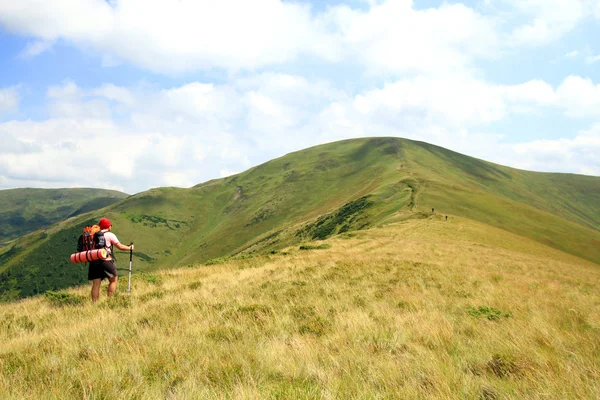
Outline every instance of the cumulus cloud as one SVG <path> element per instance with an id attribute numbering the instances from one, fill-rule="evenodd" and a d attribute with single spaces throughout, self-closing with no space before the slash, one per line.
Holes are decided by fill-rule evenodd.
<path id="1" fill-rule="evenodd" d="M 591 55 L 586 57 L 586 62 L 589 64 L 593 64 L 599 62 L 600 62 L 600 55 Z"/>
<path id="2" fill-rule="evenodd" d="M 132 106 L 135 101 L 134 96 L 129 89 L 117 86 L 113 84 L 105 84 L 100 87 L 92 90 L 91 94 L 100 97 L 117 102 L 123 104 L 127 106 Z"/>
<path id="3" fill-rule="evenodd" d="M 578 50 L 574 50 L 565 54 L 565 58 L 574 58 L 578 56 L 579 55 L 579 51 Z"/>
<path id="4" fill-rule="evenodd" d="M 99 153 L 102 133 L 114 132 L 115 125 L 107 121 L 64 119 L 51 119 L 42 122 L 24 121 L 12 121 L 0 124 L 0 135 L 3 139 L 12 137 L 20 145 L 11 151 L 2 155 L 0 159 L 5 173 L 5 178 L 15 181 L 60 182 L 83 183 L 82 167 L 86 170 L 92 164 L 90 168 L 102 182 L 102 170 L 89 162 Z M 90 138 L 84 142 L 91 147 L 82 147 L 80 138 Z"/>
<path id="5" fill-rule="evenodd" d="M 600 84 L 596 84 L 590 79 L 577 76 L 568 76 L 558 88 L 556 92 L 559 99 L 560 104 L 566 111 L 567 116 L 578 118 L 593 117 L 600 118 Z"/>
<path id="6" fill-rule="evenodd" d="M 126 60 L 156 71 L 168 72 L 217 67 L 231 69 L 246 68 L 250 69 L 273 63 L 280 63 L 294 58 L 298 53 L 311 47 L 314 42 L 327 55 L 328 38 L 319 38 L 318 26 L 312 24 L 309 6 L 273 0 L 258 0 L 253 2 L 226 0 L 217 2 L 184 0 L 175 2 L 163 0 L 121 0 L 108 3 L 102 0 L 96 0 L 39 2 L 34 0 L 22 0 L 17 2 L 0 2 L 0 23 L 13 32 L 38 37 L 48 41 L 60 38 L 77 45 L 91 46 L 100 52 Z"/>
<path id="7" fill-rule="evenodd" d="M 587 65 L 593 64 L 600 61 L 600 55 L 597 54 L 591 46 L 587 45 L 579 50 L 574 50 L 565 54 L 565 58 L 573 59 L 578 58 L 583 60 Z M 600 4 L 600 0 L 599 1 Z"/>
<path id="8" fill-rule="evenodd" d="M 46 94 L 48 98 L 52 100 L 49 104 L 48 109 L 49 114 L 56 118 L 67 118 L 71 117 L 92 118 L 110 118 L 111 112 L 107 102 L 100 98 L 90 98 L 73 82 L 68 81 L 61 85 L 57 85 L 49 87 Z"/>
<path id="9" fill-rule="evenodd" d="M 74 82 L 70 81 L 66 81 L 63 85 L 54 85 L 48 88 L 46 95 L 51 98 L 75 100 L 79 99 L 84 94 L 81 90 Z"/>
<path id="10" fill-rule="evenodd" d="M 4 180 L 14 185 L 29 186 L 26 182 L 43 182 L 40 187 L 72 187 L 79 186 L 113 188 L 123 190 L 138 187 L 133 182 L 136 176 L 135 162 L 149 147 L 148 138 L 141 139 L 136 135 L 131 133 L 126 126 L 118 125 L 108 119 L 78 118 L 52 118 L 42 122 L 26 121 L 11 121 L 0 125 L 0 135 L 3 139 L 13 137 L 20 146 L 0 156 Z"/>
<path id="11" fill-rule="evenodd" d="M 444 4 L 438 8 L 432 8 L 425 10 L 415 10 L 411 0 L 373 2 L 368 10 L 362 11 L 343 6 L 331 8 L 325 17 L 334 26 L 345 55 L 360 63 L 364 63 L 371 72 L 437 72 L 444 70 L 458 71 L 471 66 L 472 58 L 480 56 L 492 56 L 498 48 L 500 38 L 496 30 L 495 21 L 462 4 Z"/>
<path id="12" fill-rule="evenodd" d="M 513 46 L 546 44 L 563 36 L 594 11 L 589 0 L 501 0 L 495 3 L 508 7 L 508 11 L 489 7 L 485 13 L 460 3 L 442 3 L 438 8 L 416 9 L 412 0 L 369 1 L 367 10 L 346 5 L 334 5 L 321 12 L 311 9 L 310 3 L 275 0 L 238 1 L 234 0 L 212 1 L 124 0 L 112 1 L 96 0 L 39 2 L 35 0 L 21 0 L 17 2 L 0 2 L 0 23 L 11 32 L 36 38 L 21 53 L 32 56 L 45 50 L 56 40 L 99 52 L 104 65 L 115 65 L 123 60 L 153 71 L 171 73 L 218 68 L 230 71 L 255 70 L 266 66 L 291 62 L 304 55 L 329 62 L 353 62 L 363 66 L 372 74 L 387 73 L 396 74 L 410 72 L 439 74 L 474 69 L 473 61 L 480 58 L 495 58 L 507 47 Z M 525 21 L 515 26 L 512 20 Z"/>
<path id="13" fill-rule="evenodd" d="M 310 140 L 307 136 L 314 137 L 313 133 L 305 132 L 301 134 L 296 133 L 310 123 L 314 116 L 333 101 L 349 98 L 344 92 L 333 87 L 326 81 L 310 81 L 303 77 L 286 74 L 265 73 L 257 76 L 237 80 L 235 85 L 243 102 L 244 111 L 242 123 L 246 132 L 245 136 L 263 152 L 273 154 L 269 149 L 273 147 L 288 150 L 296 150 L 289 138 L 291 134 L 301 141 Z"/>
<path id="14" fill-rule="evenodd" d="M 37 40 L 27 44 L 27 46 L 19 53 L 19 57 L 24 58 L 31 58 L 36 56 L 50 49 L 54 44 L 54 40 Z"/>
<path id="15" fill-rule="evenodd" d="M 531 18 L 530 22 L 515 28 L 512 33 L 512 38 L 517 45 L 539 45 L 546 44 L 561 37 L 574 29 L 577 24 L 587 16 L 591 15 L 591 11 L 589 7 L 589 0 L 507 0 L 507 2 L 522 14 L 529 16 Z"/>
<path id="16" fill-rule="evenodd" d="M 458 127 L 488 124 L 502 119 L 512 113 L 530 113 L 542 106 L 555 104 L 556 96 L 552 87 L 543 81 L 531 81 L 516 85 L 499 85 L 471 78 L 453 79 L 441 79 L 419 76 L 414 78 L 404 79 L 385 85 L 380 89 L 371 90 L 357 96 L 345 105 L 350 110 L 345 114 L 355 114 L 375 120 L 396 119 L 401 115 L 410 119 L 415 117 L 434 121 L 445 126 L 450 125 Z M 337 104 L 338 109 L 343 105 Z"/>
<path id="17" fill-rule="evenodd" d="M 231 88 L 193 83 L 167 90 L 151 90 L 140 88 L 127 88 L 110 85 L 89 89 L 81 88 L 71 81 L 48 89 L 47 96 L 50 118 L 44 121 L 11 121 L 0 124 L 0 138 L 4 144 L 0 158 L 1 184 L 9 187 L 38 184 L 43 187 L 56 187 L 87 186 L 113 188 L 131 193 L 147 189 L 153 186 L 190 186 L 217 176 L 224 167 L 243 170 L 251 166 L 246 145 L 239 143 L 227 129 L 236 132 L 226 106 L 240 96 Z M 115 123 L 110 117 L 116 108 L 126 117 Z M 99 101 L 107 112 L 97 113 L 89 111 Z M 172 118 L 175 110 L 180 111 L 179 118 Z"/>
<path id="18" fill-rule="evenodd" d="M 0 155 L 15 154 L 17 155 L 22 154 L 32 153 L 40 150 L 40 146 L 34 143 L 20 140 L 16 139 L 9 131 L 8 129 L 0 129 L 0 140 L 2 143 L 2 147 L 0 147 Z M 4 127 L 0 124 L 0 128 Z"/>
<path id="19" fill-rule="evenodd" d="M 16 111 L 18 108 L 20 100 L 19 92 L 17 87 L 10 87 L 8 88 L 0 88 L 0 117 L 3 114 Z"/>
<path id="20" fill-rule="evenodd" d="M 553 140 L 536 140 L 531 142 L 518 144 L 511 146 L 514 154 L 520 157 L 514 159 L 512 164 L 517 167 L 530 170 L 545 171 L 557 171 L 578 173 L 583 174 L 600 176 L 600 159 L 597 154 L 600 154 L 600 124 L 597 124 L 588 130 L 581 131 L 573 138 L 564 138 Z"/>

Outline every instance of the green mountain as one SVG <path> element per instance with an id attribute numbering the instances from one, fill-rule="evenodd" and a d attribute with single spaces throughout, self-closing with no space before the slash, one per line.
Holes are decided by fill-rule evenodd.
<path id="1" fill-rule="evenodd" d="M 285 155 L 237 175 L 204 183 L 189 189 L 157 188 L 131 196 L 100 211 L 94 211 L 62 221 L 48 229 L 25 236 L 0 254 L 0 295 L 4 299 L 12 299 L 86 282 L 86 267 L 82 264 L 70 264 L 69 257 L 83 226 L 105 215 L 113 221 L 113 230 L 122 242 L 135 242 L 134 269 L 139 272 L 190 265 L 226 257 L 245 257 L 275 251 L 291 244 L 329 237 L 336 234 L 416 218 L 459 216 L 482 222 L 548 245 L 562 251 L 600 264 L 600 178 L 582 175 L 541 173 L 519 170 L 483 161 L 425 143 L 396 138 L 368 138 L 342 141 L 314 147 Z M 125 267 L 127 255 L 116 258 L 120 267 Z"/>
<path id="2" fill-rule="evenodd" d="M 26 234 L 42 229 L 67 218 L 105 207 L 123 199 L 129 195 L 121 192 L 109 190 L 81 188 L 71 189 L 39 189 L 27 188 L 25 189 L 18 189 L 0 190 L 0 246 L 5 245 L 10 241 Z"/>

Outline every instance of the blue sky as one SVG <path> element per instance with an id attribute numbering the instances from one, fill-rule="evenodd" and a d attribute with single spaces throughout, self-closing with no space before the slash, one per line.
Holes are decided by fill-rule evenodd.
<path id="1" fill-rule="evenodd" d="M 233 174 L 289 152 L 334 140 L 370 136 L 395 136 L 426 141 L 479 158 L 529 170 L 600 175 L 600 0 L 497 0 L 443 1 L 425 0 L 282 1 L 276 0 L 237 1 L 97 0 L 33 2 L 0 0 L 0 157 L 0 188 L 27 187 L 103 187 L 134 193 L 158 186 L 188 187 L 207 180 Z M 100 152 L 108 156 L 107 166 L 85 167 L 95 176 L 93 180 L 78 173 Z"/>

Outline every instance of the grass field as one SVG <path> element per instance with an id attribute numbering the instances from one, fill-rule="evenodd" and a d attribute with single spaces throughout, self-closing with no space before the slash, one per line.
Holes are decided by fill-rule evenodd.
<path id="1" fill-rule="evenodd" d="M 421 219 L 410 219 L 367 230 L 343 233 L 326 240 L 294 245 L 274 254 L 233 260 L 224 258 L 211 265 L 134 275 L 131 295 L 125 293 L 127 278 L 121 279 L 118 296 L 107 300 L 103 291 L 99 304 L 89 304 L 89 286 L 3 305 L 0 309 L 0 391 L 5 399 L 37 398 L 238 399 L 258 398 L 371 399 L 396 398 L 419 399 L 585 399 L 600 398 L 600 266 L 507 231 L 451 215 L 447 222 L 440 214 Z"/>

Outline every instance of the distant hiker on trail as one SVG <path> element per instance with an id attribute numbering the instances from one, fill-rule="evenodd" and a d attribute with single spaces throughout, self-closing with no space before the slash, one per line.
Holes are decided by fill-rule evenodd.
<path id="1" fill-rule="evenodd" d="M 108 259 L 92 261 L 89 263 L 88 280 L 92 281 L 91 297 L 93 302 L 98 302 L 101 283 L 104 278 L 107 278 L 109 282 L 107 289 L 107 295 L 110 297 L 115 293 L 117 285 L 117 271 L 112 251 L 114 246 L 123 251 L 131 251 L 135 248 L 132 243 L 130 246 L 121 244 L 115 234 L 111 232 L 112 225 L 109 219 L 103 217 L 99 222 L 100 231 L 94 234 L 94 248 L 104 248 L 109 254 Z"/>
<path id="2" fill-rule="evenodd" d="M 434 208 L 432 208 L 432 213 L 434 213 Z"/>
<path id="3" fill-rule="evenodd" d="M 446 214 L 445 218 L 447 222 L 448 219 L 448 216 Z"/>

